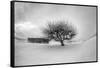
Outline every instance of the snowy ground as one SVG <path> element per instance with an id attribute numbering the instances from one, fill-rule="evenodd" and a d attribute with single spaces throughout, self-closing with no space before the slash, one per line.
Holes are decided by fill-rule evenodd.
<path id="1" fill-rule="evenodd" d="M 61 63 L 77 62 L 91 61 L 95 61 L 96 59 L 96 39 L 95 37 L 87 41 L 83 44 L 77 44 L 67 45 L 65 42 L 65 46 L 60 46 L 60 43 L 58 42 L 53 42 L 53 41 L 48 44 L 44 44 L 30 43 L 26 41 L 21 41 L 15 40 L 15 65 L 18 66 L 27 65 L 31 65 L 46 64 Z"/>

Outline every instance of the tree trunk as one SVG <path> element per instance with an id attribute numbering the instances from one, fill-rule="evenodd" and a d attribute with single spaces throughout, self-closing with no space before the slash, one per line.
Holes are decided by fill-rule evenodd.
<path id="1" fill-rule="evenodd" d="M 64 43 L 62 39 L 61 42 L 61 46 L 64 46 Z"/>

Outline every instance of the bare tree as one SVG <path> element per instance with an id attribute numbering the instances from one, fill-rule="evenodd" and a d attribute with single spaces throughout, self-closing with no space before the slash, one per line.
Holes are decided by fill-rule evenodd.
<path id="1" fill-rule="evenodd" d="M 47 37 L 49 40 L 55 39 L 53 40 L 58 41 L 60 41 L 62 47 L 63 45 L 64 47 L 64 40 L 70 40 L 76 36 L 77 32 L 76 33 L 76 29 L 73 25 L 72 27 L 72 24 L 70 24 L 67 22 L 61 21 L 57 21 L 59 22 L 49 22 L 47 26 L 48 27 L 44 29 L 43 32 Z"/>

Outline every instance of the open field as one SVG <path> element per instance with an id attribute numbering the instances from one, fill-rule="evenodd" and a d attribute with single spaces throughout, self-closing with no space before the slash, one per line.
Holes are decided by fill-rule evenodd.
<path id="1" fill-rule="evenodd" d="M 84 43 L 80 44 L 77 44 L 67 45 L 65 41 L 65 46 L 60 46 L 60 43 L 58 42 L 51 42 L 48 44 L 44 44 L 30 43 L 26 41 L 21 41 L 15 40 L 15 64 L 16 66 L 25 65 L 31 65 L 46 64 L 60 63 L 64 63 L 77 62 L 91 61 L 95 61 L 96 59 L 96 37 L 93 37 L 93 38 L 89 40 Z"/>

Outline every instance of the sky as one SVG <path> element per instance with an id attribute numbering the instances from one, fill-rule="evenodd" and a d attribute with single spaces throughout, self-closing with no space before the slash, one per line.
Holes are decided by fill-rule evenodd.
<path id="1" fill-rule="evenodd" d="M 16 36 L 22 37 L 22 36 L 26 38 L 29 37 L 44 37 L 44 34 L 42 32 L 43 28 L 45 28 L 47 23 L 54 21 L 68 21 L 68 22 L 73 24 L 77 29 L 78 33 L 77 38 L 82 38 L 80 39 L 86 38 L 96 33 L 96 7 L 81 6 L 63 5 L 47 4 L 31 3 L 16 2 L 15 5 L 15 30 Z"/>

